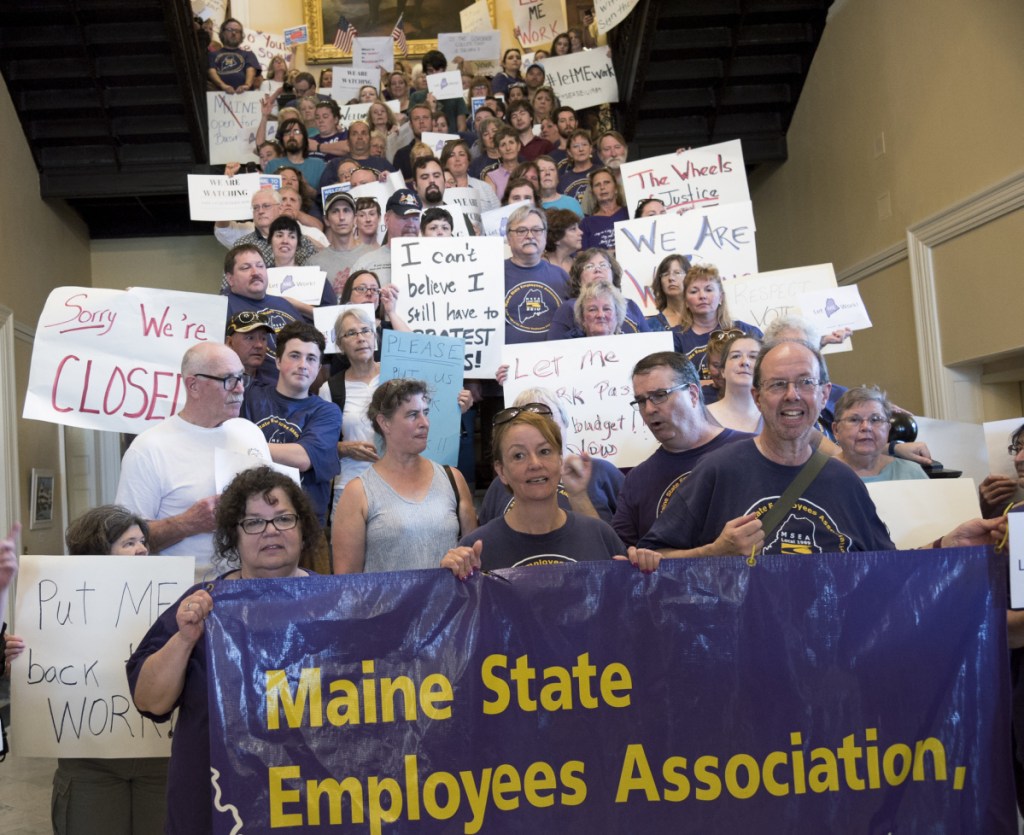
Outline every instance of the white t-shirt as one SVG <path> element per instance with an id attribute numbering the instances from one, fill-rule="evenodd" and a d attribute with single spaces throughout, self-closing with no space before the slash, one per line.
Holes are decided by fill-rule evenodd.
<path id="1" fill-rule="evenodd" d="M 217 493 L 214 468 L 215 450 L 220 449 L 248 455 L 268 464 L 271 460 L 268 445 L 261 431 L 248 420 L 233 418 L 214 428 L 199 427 L 175 415 L 142 433 L 131 445 L 123 457 L 116 501 L 149 520 L 165 519 L 181 514 L 199 500 Z M 196 557 L 195 576 L 198 583 L 212 576 L 212 533 L 192 535 L 160 551 L 163 556 L 192 556 Z"/>
<path id="2" fill-rule="evenodd" d="M 375 442 L 375 434 L 367 413 L 373 393 L 379 384 L 379 374 L 368 383 L 347 381 L 345 385 L 345 406 L 343 412 L 342 436 L 345 441 L 358 441 Z M 336 504 L 346 484 L 370 468 L 372 462 L 345 457 L 339 457 L 341 468 L 340 474 L 335 478 L 332 507 Z M 328 402 L 332 401 L 329 383 L 324 383 L 319 392 L 320 396 Z"/>

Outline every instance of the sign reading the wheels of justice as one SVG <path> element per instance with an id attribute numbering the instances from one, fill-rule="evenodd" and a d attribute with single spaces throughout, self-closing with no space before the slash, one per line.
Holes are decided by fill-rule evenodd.
<path id="1" fill-rule="evenodd" d="M 650 833 L 935 832 L 1016 833 L 1006 632 L 1006 562 L 984 548 L 767 557 L 751 568 L 741 556 L 664 561 L 651 576 L 616 561 L 509 569 L 459 582 L 444 570 L 220 583 L 207 627 L 211 763 L 218 784 L 214 832 L 341 831 L 380 833 Z"/>
<path id="2" fill-rule="evenodd" d="M 398 311 L 414 331 L 465 340 L 465 377 L 470 378 L 492 378 L 497 370 L 504 341 L 503 242 L 499 238 L 462 237 L 458 238 L 399 238 L 391 242 L 392 283 L 399 286 Z"/>
<path id="3" fill-rule="evenodd" d="M 16 608 L 17 633 L 25 640 L 25 652 L 12 664 L 13 749 L 23 756 L 54 757 L 165 757 L 170 755 L 169 724 L 158 725 L 142 717 L 132 704 L 125 672 L 125 662 L 155 620 L 193 584 L 194 559 L 177 557 L 67 556 L 27 556 L 20 559 Z"/>
<path id="4" fill-rule="evenodd" d="M 137 434 L 176 412 L 185 405 L 185 387 L 179 371 L 186 349 L 199 342 L 223 342 L 227 303 L 223 296 L 143 288 L 126 291 L 81 287 L 58 287 L 50 293 L 37 325 L 23 417 L 85 428 Z"/>
<path id="5" fill-rule="evenodd" d="M 636 410 L 630 405 L 633 395 L 631 371 L 637 362 L 651 353 L 673 350 L 672 335 L 666 332 L 555 340 L 506 346 L 502 362 L 509 365 L 504 391 L 506 406 L 511 406 L 519 392 L 540 386 L 552 390 L 568 414 L 569 426 L 562 434 L 568 452 L 578 455 L 584 454 L 609 460 L 618 467 L 633 467 L 647 459 L 658 445 Z"/>
<path id="6" fill-rule="evenodd" d="M 628 206 L 636 206 L 641 199 L 654 198 L 661 200 L 669 210 L 678 208 L 689 209 L 750 200 L 740 139 L 697 148 L 681 153 L 675 153 L 624 163 L 621 167 L 622 180 Z"/>

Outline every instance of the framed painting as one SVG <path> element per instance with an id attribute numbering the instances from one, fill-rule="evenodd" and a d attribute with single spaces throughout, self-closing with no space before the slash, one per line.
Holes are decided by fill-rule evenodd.
<path id="1" fill-rule="evenodd" d="M 351 61 L 351 55 L 336 47 L 334 43 L 340 21 L 343 17 L 354 27 L 360 37 L 389 37 L 400 15 L 404 15 L 404 27 L 410 58 L 422 57 L 428 50 L 437 49 L 437 33 L 462 32 L 460 11 L 470 4 L 470 0 L 303 0 L 304 21 L 308 27 L 309 40 L 306 46 L 306 58 L 309 63 L 342 63 Z M 495 0 L 486 0 L 492 27 L 496 26 Z"/>
<path id="2" fill-rule="evenodd" d="M 33 468 L 31 472 L 30 515 L 30 530 L 35 530 L 49 528 L 53 525 L 55 478 L 54 471 L 47 469 Z"/>

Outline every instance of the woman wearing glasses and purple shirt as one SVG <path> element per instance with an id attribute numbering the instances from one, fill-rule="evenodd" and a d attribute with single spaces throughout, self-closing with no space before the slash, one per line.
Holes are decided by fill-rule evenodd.
<path id="1" fill-rule="evenodd" d="M 167 787 L 167 814 L 164 832 L 173 835 L 205 835 L 213 831 L 213 805 L 210 778 L 209 733 L 206 648 L 203 638 L 206 620 L 213 608 L 219 583 L 241 579 L 269 580 L 309 576 L 299 565 L 300 558 L 312 564 L 326 544 L 310 502 L 295 481 L 263 465 L 240 473 L 225 490 L 218 505 L 214 538 L 215 560 L 225 571 L 214 583 L 194 585 L 158 618 L 126 664 L 134 704 L 143 715 L 157 722 L 166 722 L 177 708 Z"/>
<path id="2" fill-rule="evenodd" d="M 646 572 L 655 571 L 661 556 L 653 551 L 626 548 L 607 522 L 565 509 L 559 501 L 559 489 L 566 476 L 563 459 L 561 430 L 553 420 L 550 407 L 542 403 L 528 403 L 497 412 L 493 420 L 492 454 L 497 477 L 515 500 L 505 512 L 466 536 L 442 558 L 441 565 L 464 580 L 476 570 L 568 563 L 587 560 L 623 559 Z"/>

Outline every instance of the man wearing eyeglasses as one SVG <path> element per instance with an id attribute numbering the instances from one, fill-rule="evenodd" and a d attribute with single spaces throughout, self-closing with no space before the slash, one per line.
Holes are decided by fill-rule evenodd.
<path id="1" fill-rule="evenodd" d="M 204 342 L 191 347 L 184 355 L 181 368 L 181 384 L 187 397 L 183 409 L 139 435 L 124 454 L 115 501 L 149 520 L 151 553 L 196 557 L 195 578 L 200 582 L 212 572 L 214 517 L 219 496 L 215 479 L 215 461 L 218 450 L 249 457 L 254 465 L 272 460 L 266 440 L 255 424 L 239 418 L 243 397 L 244 367 L 235 352 L 222 343 Z"/>
<path id="2" fill-rule="evenodd" d="M 252 421 L 266 437 L 272 461 L 299 469 L 303 489 L 310 498 L 321 524 L 325 523 L 333 478 L 340 472 L 337 444 L 341 431 L 342 412 L 335 403 L 310 395 L 310 389 L 320 372 L 325 346 L 324 336 L 315 326 L 302 322 L 293 322 L 278 332 L 277 345 L 278 378 L 274 385 L 256 384 L 245 393 L 242 416 Z"/>
<path id="3" fill-rule="evenodd" d="M 229 94 L 242 93 L 259 87 L 258 80 L 261 75 L 261 67 L 254 53 L 240 48 L 244 35 L 242 24 L 234 18 L 227 18 L 220 28 L 220 37 L 223 47 L 216 51 L 208 53 L 208 75 L 210 88 Z"/>
<path id="4" fill-rule="evenodd" d="M 270 160 L 266 167 L 266 173 L 273 174 L 282 166 L 295 167 L 300 171 L 306 183 L 315 185 L 319 183 L 326 166 L 325 159 L 310 156 L 309 138 L 305 127 L 299 119 L 285 119 L 280 123 L 276 137 L 285 151 L 285 156 Z"/>
<path id="5" fill-rule="evenodd" d="M 547 231 L 547 217 L 543 209 L 526 205 L 510 214 L 507 226 L 507 239 L 511 252 L 511 258 L 505 261 L 505 278 L 506 304 L 505 308 L 506 344 L 542 341 L 546 340 L 553 315 L 561 303 L 569 297 L 571 291 L 567 272 L 542 259 L 545 248 Z"/>
<path id="6" fill-rule="evenodd" d="M 891 550 L 895 548 L 860 478 L 844 463 L 830 457 L 766 539 L 761 519 L 792 483 L 813 454 L 816 420 L 831 391 L 827 368 L 816 345 L 799 341 L 781 341 L 764 345 L 754 368 L 753 396 L 764 419 L 762 432 L 752 439 L 736 442 L 703 457 L 637 547 L 654 549 L 669 557 L 786 554 L 800 555 L 836 552 Z M 975 520 L 964 523 L 930 547 L 955 547 L 991 543 L 1000 521 Z"/>
<path id="7" fill-rule="evenodd" d="M 626 545 L 635 545 L 650 529 L 694 467 L 704 456 L 733 442 L 752 437 L 747 433 L 722 428 L 710 415 L 705 405 L 697 370 L 684 354 L 673 351 L 650 354 L 637 363 L 632 372 L 632 381 L 635 399 L 632 405 L 660 445 L 651 456 L 628 473 L 619 495 L 612 526 Z"/>

